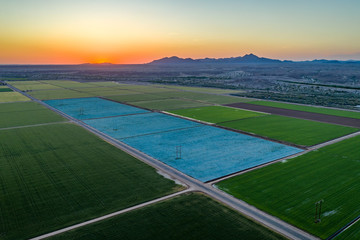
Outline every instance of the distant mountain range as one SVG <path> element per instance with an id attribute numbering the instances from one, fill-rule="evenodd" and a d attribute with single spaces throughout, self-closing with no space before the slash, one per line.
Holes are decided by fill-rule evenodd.
<path id="1" fill-rule="evenodd" d="M 296 61 L 274 59 L 259 57 L 253 54 L 247 54 L 242 57 L 241 56 L 237 57 L 225 58 L 206 58 L 200 59 L 184 58 L 180 58 L 176 56 L 170 57 L 166 57 L 161 59 L 155 60 L 147 64 L 156 65 L 163 65 L 184 64 L 195 64 L 202 63 L 211 64 L 209 63 L 216 64 L 232 64 L 249 63 L 254 64 L 252 63 L 258 64 L 281 63 L 291 63 Z M 323 60 L 303 61 L 297 61 L 295 62 L 310 63 L 360 63 L 360 61 L 348 60 L 350 61 L 329 60 L 321 59 Z"/>

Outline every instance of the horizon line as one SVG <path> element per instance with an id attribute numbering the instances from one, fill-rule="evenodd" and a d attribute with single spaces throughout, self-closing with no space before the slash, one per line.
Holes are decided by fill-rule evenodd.
<path id="1" fill-rule="evenodd" d="M 257 57 L 261 58 L 265 58 L 274 60 L 278 60 L 282 62 L 292 62 L 297 63 L 304 62 L 319 61 L 323 60 L 328 61 L 351 62 L 352 61 L 356 62 L 360 61 L 360 59 L 349 59 L 343 60 L 335 59 L 323 58 L 319 58 L 303 60 L 295 60 L 285 59 L 281 60 L 281 59 L 267 57 L 263 57 L 250 53 L 242 56 L 224 57 L 215 58 L 209 57 L 196 58 L 186 57 L 179 57 L 175 55 L 171 56 L 167 56 L 149 61 L 150 62 L 136 63 L 115 63 L 109 62 L 93 63 L 89 62 L 75 63 L 0 63 L 0 66 L 9 66 L 9 65 L 13 66 L 17 65 L 21 66 L 28 65 L 49 65 L 47 66 L 56 65 L 105 65 L 103 66 L 110 65 L 145 65 L 157 60 L 176 57 L 180 59 L 191 59 L 195 60 L 204 59 L 226 59 L 242 57 L 249 55 L 254 55 Z"/>

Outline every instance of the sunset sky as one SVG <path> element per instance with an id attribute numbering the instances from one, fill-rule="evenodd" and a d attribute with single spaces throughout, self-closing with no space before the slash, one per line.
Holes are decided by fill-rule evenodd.
<path id="1" fill-rule="evenodd" d="M 360 33 L 359 29 L 360 19 L 360 0 L 352 0 L 233 0 L 134 0 L 130 1 L 116 0 L 10 0 L 0 0 L 0 64 L 75 64 L 87 62 L 144 63 L 167 56 L 173 56 L 198 58 L 207 57 L 225 57 L 238 56 L 250 53 L 265 57 L 296 60 L 313 59 L 360 59 Z"/>

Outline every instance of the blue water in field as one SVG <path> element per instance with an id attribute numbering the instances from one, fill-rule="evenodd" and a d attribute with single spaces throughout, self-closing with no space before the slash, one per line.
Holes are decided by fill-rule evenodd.
<path id="1" fill-rule="evenodd" d="M 84 98 L 64 99 L 48 100 L 44 102 L 53 107 L 77 119 L 87 119 L 114 116 L 131 114 L 144 113 L 149 112 L 149 111 L 134 107 L 110 101 L 99 98 L 94 97 L 92 98 Z"/>
<path id="2" fill-rule="evenodd" d="M 122 141 L 131 146 L 173 167 L 191 176 L 204 182 L 265 163 L 290 155 L 303 151 L 300 149 L 241 134 L 210 126 L 203 126 L 201 127 L 191 128 L 174 131 L 123 139 Z M 176 159 L 176 146 L 181 146 L 181 159 Z"/>
<path id="3" fill-rule="evenodd" d="M 167 115 L 159 113 L 148 113 L 146 114 L 141 114 L 124 116 L 108 118 L 98 119 L 84 120 L 85 123 L 110 136 L 119 139 L 140 135 L 155 133 L 159 132 L 170 131 L 175 129 L 179 129 L 200 126 L 204 126 L 198 123 Z"/>
<path id="4" fill-rule="evenodd" d="M 81 119 L 87 124 L 106 134 L 123 142 L 171 166 L 188 175 L 205 182 L 214 179 L 297 153 L 303 150 L 296 148 L 254 137 L 222 129 L 159 113 L 155 113 L 134 107 L 98 98 L 76 98 L 78 99 L 48 100 L 46 103 L 77 119 Z M 177 146 L 181 146 L 181 159 L 176 159 L 176 150 Z"/>

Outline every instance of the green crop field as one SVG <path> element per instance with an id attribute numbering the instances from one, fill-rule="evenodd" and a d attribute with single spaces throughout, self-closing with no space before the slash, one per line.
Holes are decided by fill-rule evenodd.
<path id="1" fill-rule="evenodd" d="M 360 197 L 360 177 L 359 173 L 360 165 L 360 136 L 357 136 L 289 160 L 286 162 L 281 162 L 234 177 L 223 181 L 217 184 L 217 187 L 240 199 L 244 200 L 254 206 L 322 238 L 326 238 L 344 226 L 356 217 L 360 215 L 360 208 L 358 200 Z M 320 200 L 324 200 L 322 207 L 321 223 L 314 223 L 315 209 L 315 203 Z"/>
<path id="2" fill-rule="evenodd" d="M 77 81 L 62 80 L 45 80 L 47 81 L 42 81 L 40 82 L 49 84 L 63 88 L 79 88 L 88 87 L 92 87 L 94 86 L 86 83 L 76 82 Z"/>
<path id="3" fill-rule="evenodd" d="M 117 216 L 113 218 L 50 238 L 52 240 L 86 240 L 90 239 L 97 240 L 113 240 L 117 239 L 146 240 L 144 239 L 159 240 L 178 239 L 195 240 L 224 239 L 228 240 L 233 239 L 244 239 L 248 240 L 269 239 L 284 239 L 284 238 L 249 220 L 234 211 L 207 197 L 201 194 L 194 193 L 179 196 L 168 200 Z"/>
<path id="4" fill-rule="evenodd" d="M 353 225 L 349 228 L 347 229 L 335 238 L 337 240 L 349 240 L 360 239 L 360 221 L 359 221 Z"/>
<path id="5" fill-rule="evenodd" d="M 25 101 L 29 101 L 31 100 L 20 93 L 16 92 L 0 92 L 0 103 L 14 102 Z"/>
<path id="6" fill-rule="evenodd" d="M 78 126 L 67 123 L 36 127 L 2 130 L 0 136 L 1 149 L 0 154 L 0 213 L 0 235 L 2 240 L 19 239 L 27 239 L 59 229 L 144 202 L 175 192 L 182 187 L 156 173 L 156 170 L 111 145 Z"/>
<path id="7" fill-rule="evenodd" d="M 121 86 L 116 82 L 103 81 L 101 82 L 85 82 L 88 84 L 97 86 L 112 87 Z"/>
<path id="8" fill-rule="evenodd" d="M 157 100 L 147 101 L 129 102 L 129 103 L 143 108 L 161 110 L 166 110 L 177 109 L 195 107 L 206 106 L 210 105 L 209 104 L 192 101 L 188 100 L 178 99 L 167 99 L 163 100 Z"/>
<path id="9" fill-rule="evenodd" d="M 114 88 L 108 87 L 103 87 L 95 86 L 91 86 L 93 87 L 88 87 L 80 88 L 76 89 L 77 91 L 86 92 L 103 91 L 114 91 Z"/>
<path id="10" fill-rule="evenodd" d="M 100 90 L 98 89 L 90 92 L 90 91 L 87 92 L 96 96 L 110 96 L 126 94 L 134 94 L 138 93 L 133 91 L 121 89 L 112 88 L 114 89 L 108 90 Z"/>
<path id="11" fill-rule="evenodd" d="M 63 89 L 60 87 L 49 84 L 17 84 L 13 83 L 15 84 L 10 84 L 22 91 L 26 91 L 41 90 L 58 89 Z"/>
<path id="12" fill-rule="evenodd" d="M 145 93 L 148 94 L 159 96 L 163 98 L 185 98 L 185 95 L 188 93 L 192 96 L 196 95 L 196 93 L 193 93 L 184 91 L 180 91 L 168 89 L 167 90 L 166 92 L 152 93 Z"/>
<path id="13" fill-rule="evenodd" d="M 65 121 L 65 119 L 52 111 L 47 109 L 39 104 L 32 102 L 22 102 L 20 103 L 6 103 L 0 104 L 0 129 L 3 128 L 22 126 L 45 123 Z"/>
<path id="14" fill-rule="evenodd" d="M 0 113 L 4 113 L 14 111 L 23 111 L 40 110 L 45 108 L 41 105 L 34 102 L 28 101 L 30 102 L 24 102 L 8 103 L 0 104 Z"/>
<path id="15" fill-rule="evenodd" d="M 168 89 L 158 87 L 154 87 L 150 85 L 135 85 L 123 84 L 119 84 L 119 88 L 122 89 L 132 90 L 137 92 L 144 93 L 154 93 L 167 92 L 170 90 Z"/>
<path id="16" fill-rule="evenodd" d="M 308 112 L 318 113 L 332 115 L 345 117 L 354 118 L 360 119 L 360 112 L 349 111 L 343 110 L 331 109 L 319 107 L 306 106 L 287 103 L 274 102 L 266 101 L 254 101 L 248 103 L 259 105 L 268 106 L 287 109 L 303 111 Z"/>
<path id="17" fill-rule="evenodd" d="M 240 119 L 256 117 L 260 116 L 264 116 L 265 114 L 244 110 L 220 106 L 210 106 L 206 107 L 194 108 L 187 109 L 173 110 L 169 112 L 183 116 L 208 122 L 216 123 L 235 120 Z"/>
<path id="18" fill-rule="evenodd" d="M 153 85 L 155 86 L 167 88 L 171 89 L 175 89 L 182 90 L 198 92 L 211 93 L 223 94 L 230 93 L 237 93 L 242 92 L 242 90 L 224 89 L 216 88 L 198 87 L 179 86 L 168 85 L 164 85 L 156 84 L 158 85 Z"/>
<path id="19" fill-rule="evenodd" d="M 29 94 L 34 97 L 38 99 L 44 100 L 53 99 L 73 98 L 90 97 L 94 96 L 94 94 L 82 92 L 66 89 L 62 89 L 58 90 L 50 90 L 46 91 L 46 90 L 30 92 Z"/>
<path id="20" fill-rule="evenodd" d="M 166 92 L 158 93 L 157 95 L 165 97 L 174 98 L 183 98 L 193 100 L 197 100 L 206 102 L 210 103 L 221 104 L 227 104 L 241 102 L 246 102 L 250 100 L 244 98 L 231 96 L 218 95 L 203 93 L 199 93 L 184 91 L 172 91 L 170 92 Z"/>
<path id="21" fill-rule="evenodd" d="M 108 99 L 120 102 L 132 102 L 143 101 L 156 100 L 167 99 L 168 97 L 161 96 L 156 94 L 144 94 L 139 93 L 135 94 L 125 95 L 120 95 L 107 97 Z"/>
<path id="22" fill-rule="evenodd" d="M 24 80 L 20 81 L 6 81 L 7 83 L 12 84 L 21 85 L 21 84 L 25 85 L 30 84 L 41 84 L 41 82 L 37 81 L 29 81 Z"/>
<path id="23" fill-rule="evenodd" d="M 324 142 L 358 131 L 359 129 L 348 127 L 306 120 L 274 115 L 268 115 L 260 117 L 229 122 L 219 124 L 219 125 L 234 129 L 242 130 L 248 132 L 278 140 L 296 144 L 306 146 L 310 146 Z"/>
<path id="24" fill-rule="evenodd" d="M 0 86 L 0 92 L 13 92 L 13 90 L 7 87 L 4 87 Z"/>

